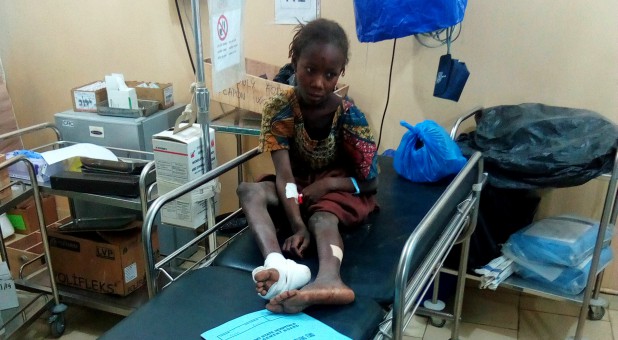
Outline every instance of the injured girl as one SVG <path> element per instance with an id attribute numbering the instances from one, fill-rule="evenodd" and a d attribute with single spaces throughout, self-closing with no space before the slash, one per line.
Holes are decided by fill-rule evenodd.
<path id="1" fill-rule="evenodd" d="M 264 265 L 252 271 L 258 295 L 269 301 L 265 308 L 276 313 L 297 313 L 314 304 L 348 304 L 355 300 L 354 292 L 340 279 L 340 267 L 344 252 L 340 229 L 351 228 L 360 225 L 376 207 L 375 194 L 377 186 L 377 151 L 371 130 L 363 113 L 347 98 L 340 98 L 334 91 L 348 61 L 349 42 L 343 29 L 335 22 L 323 18 L 298 26 L 289 49 L 289 55 L 295 74 L 296 87 L 269 100 L 263 113 L 259 149 L 263 152 L 270 152 L 276 173 L 254 183 L 242 182 L 237 191 L 251 230 L 265 259 Z M 319 267 L 315 280 L 310 283 L 312 275 L 308 267 L 284 256 L 301 259 L 306 256 L 311 240 L 316 244 Z M 285 228 L 289 235 L 280 246 L 276 235 Z M 283 216 L 284 223 L 275 223 L 277 214 Z"/>

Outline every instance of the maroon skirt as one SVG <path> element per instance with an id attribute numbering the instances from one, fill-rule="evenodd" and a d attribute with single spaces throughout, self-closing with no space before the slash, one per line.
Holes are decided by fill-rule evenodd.
<path id="1" fill-rule="evenodd" d="M 333 191 L 326 194 L 313 204 L 302 204 L 300 208 L 304 216 L 308 217 L 317 212 L 328 212 L 334 214 L 339 220 L 340 226 L 348 228 L 362 224 L 366 220 L 370 213 L 377 209 L 378 205 L 374 194 L 364 194 L 356 195 L 350 192 Z M 344 171 L 340 169 L 331 169 L 306 178 L 295 177 L 296 184 L 299 191 L 314 182 L 321 179 L 331 177 L 348 177 Z M 271 174 L 261 177 L 260 181 L 275 181 L 276 176 Z"/>

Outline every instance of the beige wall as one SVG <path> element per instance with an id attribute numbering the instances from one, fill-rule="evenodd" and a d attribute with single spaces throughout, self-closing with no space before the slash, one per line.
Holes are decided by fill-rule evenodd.
<path id="1" fill-rule="evenodd" d="M 471 74 L 461 99 L 458 103 L 432 97 L 433 84 L 439 56 L 445 53 L 446 47 L 431 49 L 421 46 L 412 36 L 397 40 L 391 95 L 380 149 L 396 148 L 404 131 L 398 123 L 402 118 L 413 124 L 430 118 L 449 128 L 458 115 L 476 106 L 538 102 L 596 110 L 614 121 L 618 121 L 618 24 L 618 2 L 611 0 L 594 1 L 477 0 L 469 2 L 461 36 L 452 46 L 453 56 L 466 62 Z M 193 79 L 173 1 L 154 0 L 62 1 L 0 0 L 0 52 L 19 125 L 23 127 L 53 119 L 55 113 L 71 107 L 70 88 L 101 78 L 111 72 L 121 72 L 128 79 L 174 83 L 176 102 L 189 102 L 189 86 Z M 350 85 L 350 94 L 367 114 L 377 134 L 386 101 L 388 78 L 393 40 L 363 45 L 356 40 L 352 0 L 322 1 L 322 17 L 338 20 L 347 31 L 352 41 L 351 60 L 342 81 Z M 292 35 L 292 26 L 274 25 L 274 0 L 248 0 L 245 13 L 245 53 L 247 57 L 278 65 L 287 62 L 287 48 Z M 235 207 L 235 173 L 223 178 L 224 195 L 222 209 L 227 212 Z M 235 155 L 234 137 L 227 135 L 217 135 L 219 162 L 227 160 Z M 208 56 L 208 23 L 206 2 L 202 1 L 204 56 Z M 193 47 L 188 0 L 180 0 L 190 43 Z M 247 167 L 248 177 L 269 168 L 267 160 L 263 158 Z M 571 206 L 578 206 L 578 194 L 567 196 Z M 39 144 L 40 140 L 26 139 L 27 145 Z M 245 137 L 245 144 L 251 146 L 256 140 Z M 558 203 L 554 209 L 560 210 L 565 205 Z"/>

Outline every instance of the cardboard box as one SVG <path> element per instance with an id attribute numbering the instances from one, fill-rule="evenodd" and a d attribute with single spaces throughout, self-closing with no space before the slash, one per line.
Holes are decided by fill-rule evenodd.
<path id="1" fill-rule="evenodd" d="M 48 226 L 48 234 L 51 256 L 51 261 L 57 283 L 99 293 L 125 296 L 136 290 L 145 283 L 145 260 L 143 255 L 141 233 L 141 221 L 133 222 L 136 227 L 121 231 L 68 233 L 59 232 L 58 227 L 71 220 L 67 219 Z M 158 238 L 155 233 L 153 241 L 156 256 L 158 252 Z"/>
<path id="2" fill-rule="evenodd" d="M 158 83 L 154 82 L 134 81 L 125 81 L 126 85 L 131 88 L 135 88 L 137 95 L 138 100 L 153 100 L 159 102 L 159 109 L 165 109 L 170 107 L 174 105 L 173 92 L 173 87 L 171 83 Z M 144 87 L 138 86 L 145 83 L 146 84 L 155 84 L 159 88 Z"/>
<path id="3" fill-rule="evenodd" d="M 10 183 L 9 172 L 8 168 L 3 168 L 5 169 L 0 170 L 0 199 L 6 198 L 7 197 L 11 195 L 11 190 Z M 0 163 L 4 162 L 6 160 L 6 156 L 5 155 L 0 153 Z"/>
<path id="4" fill-rule="evenodd" d="M 17 238 L 6 244 L 7 254 L 11 273 L 14 278 L 20 278 L 20 270 L 21 266 L 44 253 L 44 248 L 42 242 L 42 237 L 40 231 L 37 231 L 20 238 Z M 43 257 L 27 266 L 25 266 L 21 277 L 25 277 L 45 267 L 45 261 Z"/>
<path id="5" fill-rule="evenodd" d="M 204 165 L 202 162 L 202 150 L 201 146 L 202 134 L 202 127 L 198 124 L 193 124 L 192 126 L 175 134 L 172 129 L 166 130 L 156 134 L 152 138 L 153 149 L 155 164 L 157 181 L 162 180 L 173 183 L 183 184 L 200 176 L 203 174 Z M 217 165 L 216 154 L 215 132 L 213 128 L 210 128 L 210 138 L 211 160 L 213 168 Z"/>
<path id="6" fill-rule="evenodd" d="M 202 150 L 201 146 L 202 130 L 199 124 L 194 125 L 176 134 L 171 130 L 167 130 L 153 136 L 153 148 L 156 172 L 157 184 L 159 194 L 164 194 L 187 182 L 199 177 L 203 174 L 204 165 L 201 160 Z M 204 200 L 213 196 L 219 189 L 218 179 L 215 179 L 204 186 L 171 202 L 167 203 L 162 209 L 161 216 L 163 223 L 192 228 L 196 228 L 206 223 L 206 205 Z M 211 160 L 213 168 L 217 165 L 215 135 L 214 129 L 210 128 Z"/>
<path id="7" fill-rule="evenodd" d="M 15 284 L 12 278 L 10 273 L 6 262 L 0 262 L 0 310 L 3 310 L 18 307 L 19 305 L 16 290 Z"/>
<path id="8" fill-rule="evenodd" d="M 163 223 L 195 229 L 203 225 L 207 220 L 207 199 L 214 198 L 215 212 L 218 205 L 218 194 L 220 191 L 220 184 L 216 178 L 201 187 L 192 191 L 192 192 L 184 195 L 179 198 L 164 205 L 161 210 L 161 220 Z M 171 191 L 181 185 L 180 184 L 172 183 L 162 180 L 157 180 L 158 193 L 161 195 Z"/>
<path id="9" fill-rule="evenodd" d="M 104 81 L 97 81 L 74 88 L 71 90 L 73 106 L 74 111 L 83 112 L 97 112 L 97 103 L 107 100 L 107 93 L 105 83 Z"/>
<path id="10" fill-rule="evenodd" d="M 210 99 L 219 102 L 255 112 L 262 113 L 265 105 L 268 99 L 285 91 L 293 87 L 292 86 L 272 81 L 279 71 L 280 67 L 246 58 L 245 61 L 246 75 L 244 79 L 232 87 L 217 93 L 210 91 Z M 206 85 L 209 89 L 213 89 L 212 80 L 212 65 L 209 58 L 205 62 L 205 70 Z M 339 83 L 337 87 L 336 93 L 343 97 L 348 93 L 349 85 Z M 263 76 L 267 77 L 264 80 Z"/>
<path id="11" fill-rule="evenodd" d="M 33 197 L 31 197 L 26 200 L 7 212 L 7 216 L 14 228 L 16 233 L 23 234 L 30 234 L 36 231 L 40 230 L 40 226 L 37 214 L 35 201 Z M 53 196 L 46 195 L 42 195 L 41 201 L 42 205 L 44 221 L 46 225 L 48 225 L 58 220 L 55 199 Z"/>

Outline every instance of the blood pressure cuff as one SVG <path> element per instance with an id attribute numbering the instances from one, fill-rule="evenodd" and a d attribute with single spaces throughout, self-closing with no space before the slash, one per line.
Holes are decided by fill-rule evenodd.
<path id="1" fill-rule="evenodd" d="M 440 57 L 440 58 L 433 95 L 440 98 L 458 101 L 468 78 L 470 74 L 465 64 L 457 59 L 453 59 L 450 54 L 447 54 Z"/>

